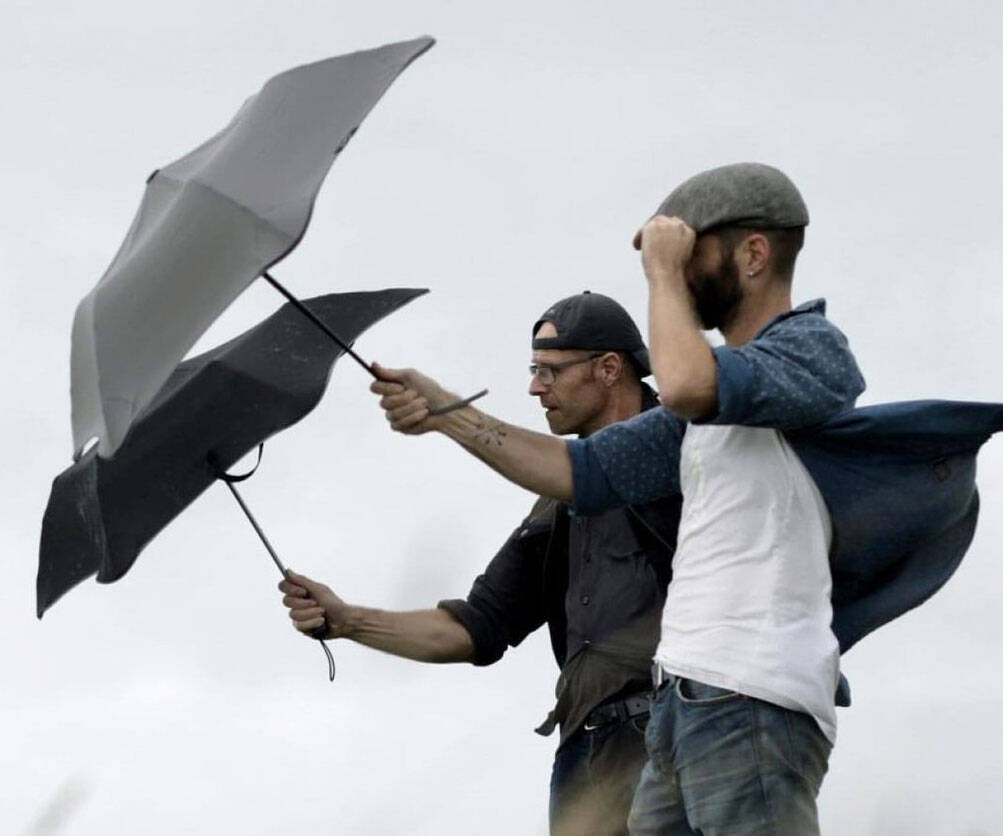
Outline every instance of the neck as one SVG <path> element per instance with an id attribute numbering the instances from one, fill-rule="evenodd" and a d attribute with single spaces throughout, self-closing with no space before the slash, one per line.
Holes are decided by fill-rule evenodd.
<path id="1" fill-rule="evenodd" d="M 768 279 L 762 283 L 760 292 L 747 294 L 739 305 L 736 315 L 730 323 L 721 329 L 727 345 L 732 347 L 747 344 L 767 324 L 776 317 L 792 309 L 790 282 L 773 279 Z"/>
<path id="2" fill-rule="evenodd" d="M 630 384 L 618 385 L 611 390 L 609 399 L 603 410 L 580 431 L 579 437 L 584 438 L 605 426 L 630 418 L 642 411 L 642 392 L 640 383 L 635 382 Z"/>

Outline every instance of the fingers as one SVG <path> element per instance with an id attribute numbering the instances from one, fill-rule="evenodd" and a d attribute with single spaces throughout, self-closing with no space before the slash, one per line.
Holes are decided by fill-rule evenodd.
<path id="1" fill-rule="evenodd" d="M 656 215 L 643 226 L 640 235 L 640 246 L 644 271 L 648 279 L 671 276 L 678 279 L 692 255 L 696 236 L 694 231 L 681 218 Z"/>
<path id="2" fill-rule="evenodd" d="M 306 598 L 287 595 L 283 597 L 282 602 L 287 608 L 302 611 L 311 608 L 315 608 L 321 606 L 315 599 L 308 597 Z"/>
<path id="3" fill-rule="evenodd" d="M 412 369 L 393 369 L 384 367 L 375 362 L 371 362 L 371 367 L 376 376 L 380 379 L 374 383 L 386 382 L 395 382 L 399 384 L 406 383 L 413 371 Z"/>
<path id="4" fill-rule="evenodd" d="M 287 578 L 278 583 L 278 589 L 288 596 L 303 597 L 308 597 L 309 594 L 305 587 L 298 585 Z"/>
<path id="5" fill-rule="evenodd" d="M 419 398 L 418 393 L 413 390 L 408 389 L 395 394 L 386 394 L 380 400 L 380 405 L 385 411 L 389 412 L 400 409 L 406 406 Z M 422 398 L 423 404 L 426 401 Z"/>
<path id="6" fill-rule="evenodd" d="M 325 624 L 326 619 L 324 610 L 319 607 L 315 606 L 310 608 L 300 610 L 296 609 L 290 610 L 290 617 L 295 628 L 301 632 L 308 633 Z"/>
<path id="7" fill-rule="evenodd" d="M 679 234 L 682 238 L 695 237 L 695 231 L 682 219 L 676 216 L 654 215 L 641 229 L 635 237 L 635 247 L 639 248 L 646 233 L 657 231 L 663 233 L 670 230 Z"/>
<path id="8" fill-rule="evenodd" d="M 416 426 L 429 416 L 429 412 L 427 399 L 411 388 L 404 388 L 401 384 L 376 381 L 370 387 L 373 392 L 383 395 L 379 403 L 380 407 L 385 410 L 385 415 L 394 430 L 404 432 Z"/>
<path id="9" fill-rule="evenodd" d="M 326 611 L 317 599 L 321 591 L 328 591 L 325 586 L 287 569 L 286 576 L 277 586 L 284 594 L 281 602 L 289 609 L 289 616 L 295 628 L 305 634 L 309 634 L 326 623 Z"/>
<path id="10" fill-rule="evenodd" d="M 286 579 L 293 587 L 297 587 L 303 590 L 304 596 L 319 598 L 327 588 L 324 585 L 306 576 L 301 575 L 287 568 L 286 573 Z M 280 590 L 282 588 L 280 583 Z"/>
<path id="11" fill-rule="evenodd" d="M 377 380 L 370 384 L 370 391 L 380 395 L 389 395 L 398 394 L 406 390 L 404 385 L 400 383 Z"/>
<path id="12" fill-rule="evenodd" d="M 424 398 L 414 397 L 396 409 L 388 410 L 385 414 L 393 429 L 400 432 L 405 432 L 418 426 L 430 415 L 427 402 Z"/>

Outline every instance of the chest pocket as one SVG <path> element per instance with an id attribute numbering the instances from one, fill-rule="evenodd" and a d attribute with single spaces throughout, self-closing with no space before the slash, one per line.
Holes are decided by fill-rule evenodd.
<path id="1" fill-rule="evenodd" d="M 627 561 L 639 557 L 643 559 L 643 550 L 625 509 L 618 509 L 595 518 L 596 523 L 591 542 L 593 556 L 619 562 Z"/>
<path id="2" fill-rule="evenodd" d="M 619 609 L 622 616 L 635 616 L 655 605 L 659 598 L 658 581 L 654 570 L 631 522 L 627 509 L 619 509 L 595 519 L 596 529 L 593 534 L 590 552 L 597 569 L 595 581 L 602 597 L 610 601 L 613 609 Z"/>

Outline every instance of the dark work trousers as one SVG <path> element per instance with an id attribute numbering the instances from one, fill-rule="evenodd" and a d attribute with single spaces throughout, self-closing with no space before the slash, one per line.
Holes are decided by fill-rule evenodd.
<path id="1" fill-rule="evenodd" d="M 647 757 L 644 740 L 647 715 L 620 722 L 610 722 L 593 729 L 582 728 L 570 737 L 556 754 L 552 772 L 550 800 L 550 829 L 553 836 L 626 836 L 628 815 L 636 786 Z"/>

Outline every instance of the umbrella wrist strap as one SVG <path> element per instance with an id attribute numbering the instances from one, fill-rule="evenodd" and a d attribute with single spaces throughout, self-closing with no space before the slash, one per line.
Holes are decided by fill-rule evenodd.
<path id="1" fill-rule="evenodd" d="M 228 484 L 234 484 L 242 482 L 254 475 L 261 463 L 263 452 L 263 442 L 257 446 L 257 458 L 253 468 L 249 471 L 243 474 L 230 474 L 217 467 L 216 477 Z"/>

